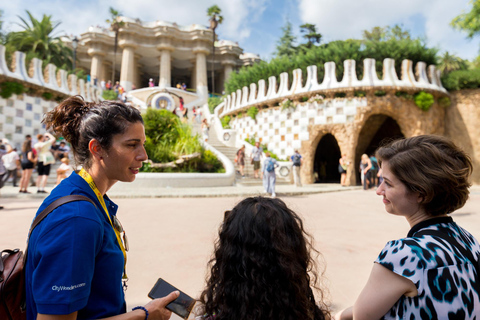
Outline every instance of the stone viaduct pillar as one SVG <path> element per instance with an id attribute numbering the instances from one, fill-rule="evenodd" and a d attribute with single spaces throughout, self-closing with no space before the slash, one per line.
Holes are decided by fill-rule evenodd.
<path id="1" fill-rule="evenodd" d="M 122 58 L 121 70 L 120 79 L 120 84 L 127 92 L 131 90 L 135 75 L 135 50 L 136 46 L 131 42 L 121 41 L 119 46 L 123 49 Z"/>
<path id="2" fill-rule="evenodd" d="M 167 46 L 163 46 L 161 47 L 157 47 L 157 49 L 161 50 L 160 55 L 160 68 L 159 75 L 160 73 L 159 86 L 162 88 L 171 87 L 171 53 L 174 49 L 173 47 Z"/>
<path id="3" fill-rule="evenodd" d="M 88 49 L 88 53 L 92 58 L 90 72 L 92 84 L 94 81 L 94 79 L 97 79 L 97 84 L 99 85 L 101 80 L 104 78 L 104 71 L 103 62 L 105 54 L 104 52 L 97 50 L 93 48 Z"/>
<path id="4" fill-rule="evenodd" d="M 204 47 L 197 47 L 192 50 L 196 56 L 196 61 L 195 65 L 196 69 L 195 71 L 196 79 L 196 89 L 198 94 L 204 97 L 208 97 L 207 71 L 206 56 L 210 51 Z"/>

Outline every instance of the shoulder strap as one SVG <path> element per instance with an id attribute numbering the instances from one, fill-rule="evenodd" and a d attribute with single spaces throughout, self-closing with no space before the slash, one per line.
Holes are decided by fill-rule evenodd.
<path id="1" fill-rule="evenodd" d="M 89 198 L 85 196 L 79 195 L 69 195 L 60 198 L 56 200 L 49 205 L 39 214 L 37 216 L 32 223 L 29 232 L 27 239 L 27 244 L 23 258 L 23 263 L 25 266 L 28 250 L 28 245 L 31 233 L 38 224 L 49 214 L 55 209 L 67 203 L 77 201 L 87 201 L 91 203 L 96 207 L 96 204 Z"/>
<path id="2" fill-rule="evenodd" d="M 89 198 L 85 196 L 79 195 L 69 195 L 60 198 L 56 200 L 46 207 L 35 219 L 32 223 L 29 233 L 28 238 L 30 237 L 31 233 L 36 226 L 50 213 L 55 209 L 60 206 L 67 203 L 77 201 L 87 201 L 91 203 L 95 206 L 96 206 L 94 202 Z"/>

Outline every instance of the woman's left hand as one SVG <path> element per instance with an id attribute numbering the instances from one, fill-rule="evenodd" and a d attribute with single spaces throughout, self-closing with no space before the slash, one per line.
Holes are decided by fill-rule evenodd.
<path id="1" fill-rule="evenodd" d="M 149 302 L 145 307 L 149 313 L 149 320 L 166 320 L 170 319 L 171 315 L 171 311 L 165 308 L 168 304 L 178 298 L 180 294 L 179 291 L 175 291 L 162 298 L 155 299 Z"/>

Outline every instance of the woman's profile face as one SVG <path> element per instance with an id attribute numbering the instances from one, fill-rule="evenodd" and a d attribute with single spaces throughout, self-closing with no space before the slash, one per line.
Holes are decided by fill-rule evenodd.
<path id="1" fill-rule="evenodd" d="M 382 171 L 383 181 L 377 189 L 375 193 L 383 197 L 383 202 L 385 206 L 385 210 L 389 213 L 408 217 L 416 213 L 420 210 L 420 202 L 421 198 L 418 194 L 407 189 L 407 187 L 390 171 L 390 167 L 388 161 L 383 161 L 381 167 Z"/>
<path id="2" fill-rule="evenodd" d="M 131 123 L 123 134 L 118 134 L 113 136 L 112 144 L 110 148 L 103 157 L 107 177 L 109 180 L 116 181 L 130 182 L 134 181 L 136 176 L 144 161 L 148 159 L 144 146 L 146 138 L 143 124 L 140 122 Z"/>

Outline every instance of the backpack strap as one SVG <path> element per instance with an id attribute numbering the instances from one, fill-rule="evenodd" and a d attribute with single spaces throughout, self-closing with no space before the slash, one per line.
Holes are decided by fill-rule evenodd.
<path id="1" fill-rule="evenodd" d="M 29 232 L 27 239 L 27 246 L 25 250 L 25 253 L 23 257 L 23 262 L 25 266 L 28 249 L 28 243 L 32 232 L 37 225 L 49 214 L 55 209 L 67 203 L 77 201 L 87 201 L 91 203 L 96 207 L 96 205 L 93 200 L 85 196 L 79 195 L 69 195 L 60 198 L 56 200 L 49 205 L 39 214 L 37 216 L 32 223 Z"/>

